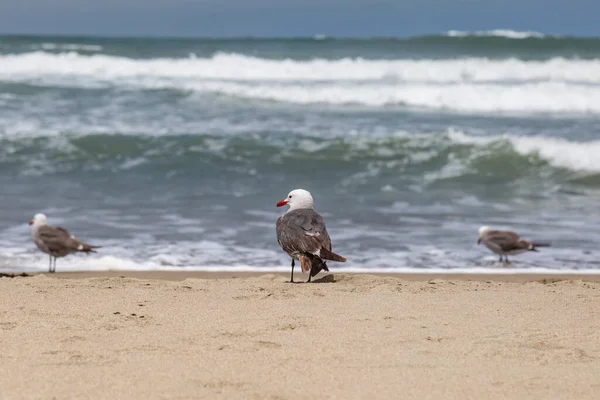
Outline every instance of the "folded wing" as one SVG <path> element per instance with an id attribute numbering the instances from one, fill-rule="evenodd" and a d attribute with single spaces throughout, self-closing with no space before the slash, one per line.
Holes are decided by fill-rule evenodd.
<path id="1" fill-rule="evenodd" d="M 313 210 L 304 209 L 290 211 L 278 219 L 276 224 L 277 240 L 280 245 L 290 256 L 295 257 L 302 253 L 320 256 L 322 249 L 331 250 L 331 240 L 325 226 L 323 218 Z"/>
<path id="2" fill-rule="evenodd" d="M 69 233 L 67 229 L 60 227 L 55 227 L 47 225 L 39 228 L 37 242 L 41 249 L 50 254 L 58 256 L 63 256 L 73 252 L 81 251 L 82 252 L 94 252 L 94 248 L 100 247 L 86 244 L 75 239 L 75 237 Z"/>
<path id="3" fill-rule="evenodd" d="M 500 252 L 504 253 L 508 253 L 520 250 L 529 250 L 531 246 L 531 243 L 525 240 L 520 239 L 520 238 L 515 232 L 509 231 L 503 231 L 493 230 L 488 232 L 487 232 L 484 239 L 487 243 L 489 245 L 496 247 Z"/>

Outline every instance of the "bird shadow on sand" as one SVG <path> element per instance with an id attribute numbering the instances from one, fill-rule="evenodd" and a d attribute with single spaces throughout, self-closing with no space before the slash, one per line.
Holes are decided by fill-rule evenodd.
<path id="1" fill-rule="evenodd" d="M 286 281 L 286 283 L 299 284 L 310 284 L 308 285 L 315 283 L 334 283 L 336 282 L 335 278 L 333 274 L 330 274 L 318 279 L 314 279 L 310 282 L 304 281 L 299 281 L 295 280 L 294 282 Z"/>
<path id="2" fill-rule="evenodd" d="M 335 283 L 336 281 L 334 274 L 331 274 L 324 276 L 321 278 L 313 280 L 311 283 Z"/>
<path id="3" fill-rule="evenodd" d="M 31 275 L 24 273 L 16 273 L 18 274 L 12 273 L 0 273 L 0 278 L 6 278 L 25 277 L 30 277 Z"/>

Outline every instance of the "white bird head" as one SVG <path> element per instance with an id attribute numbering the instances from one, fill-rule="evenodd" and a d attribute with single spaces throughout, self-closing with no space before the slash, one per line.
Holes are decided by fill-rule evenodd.
<path id="1" fill-rule="evenodd" d="M 481 226 L 478 231 L 479 235 L 479 237 L 483 236 L 483 235 L 491 230 L 488 226 Z"/>
<path id="2" fill-rule="evenodd" d="M 46 215 L 42 213 L 37 213 L 29 223 L 29 225 L 38 226 L 48 225 L 47 224 L 47 219 Z"/>
<path id="3" fill-rule="evenodd" d="M 488 226 L 481 226 L 478 231 L 478 245 L 481 241 L 481 239 L 483 236 L 484 235 L 491 230 Z"/>
<path id="4" fill-rule="evenodd" d="M 277 203 L 277 207 L 281 207 L 286 205 L 290 206 L 288 211 L 296 209 L 313 209 L 313 199 L 311 193 L 303 189 L 296 189 L 291 191 L 285 199 L 281 200 Z"/>

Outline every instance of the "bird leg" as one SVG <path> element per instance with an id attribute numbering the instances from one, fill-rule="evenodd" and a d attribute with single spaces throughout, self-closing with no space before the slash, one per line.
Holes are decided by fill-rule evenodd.
<path id="1" fill-rule="evenodd" d="M 306 282 L 306 283 L 310 283 L 311 281 L 311 271 L 309 271 L 309 277 L 307 281 Z"/>
<path id="2" fill-rule="evenodd" d="M 52 271 L 52 255 L 49 255 L 49 273 L 53 272 Z"/>
<path id="3" fill-rule="evenodd" d="M 295 263 L 294 259 L 292 257 L 291 266 L 291 274 L 290 283 L 294 283 L 293 276 L 294 271 Z"/>
<path id="4" fill-rule="evenodd" d="M 503 262 L 503 256 L 501 253 L 499 260 L 499 262 Z"/>
<path id="5" fill-rule="evenodd" d="M 56 257 L 51 255 L 50 258 L 50 268 L 49 272 L 51 273 L 55 273 L 56 269 L 56 262 L 57 258 Z"/>

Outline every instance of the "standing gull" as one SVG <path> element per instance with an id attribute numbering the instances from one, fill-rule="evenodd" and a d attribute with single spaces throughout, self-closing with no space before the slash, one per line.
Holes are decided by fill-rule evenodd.
<path id="1" fill-rule="evenodd" d="M 49 272 L 52 273 L 56 271 L 56 261 L 57 257 L 63 257 L 74 252 L 95 252 L 93 249 L 102 247 L 98 246 L 89 245 L 79 241 L 65 229 L 61 227 L 48 226 L 46 215 L 39 213 L 28 223 L 32 226 L 32 239 L 39 249 L 49 255 L 50 261 Z M 51 263 L 54 257 L 54 267 Z"/>
<path id="2" fill-rule="evenodd" d="M 522 239 L 515 232 L 509 231 L 493 230 L 486 226 L 479 227 L 479 233 L 478 244 L 482 243 L 491 251 L 500 256 L 499 262 L 502 262 L 504 257 L 504 262 L 509 263 L 507 255 L 516 255 L 524 252 L 531 251 L 538 252 L 537 247 L 549 247 L 551 244 L 545 243 L 532 242 Z"/>
<path id="3" fill-rule="evenodd" d="M 283 216 L 279 217 L 276 223 L 277 240 L 281 247 L 292 259 L 291 266 L 292 268 L 290 282 L 294 283 L 293 276 L 295 260 L 299 260 L 303 272 L 310 271 L 307 282 L 322 270 L 329 271 L 325 260 L 345 262 L 345 258 L 331 252 L 331 240 L 322 217 L 313 209 L 313 198 L 308 191 L 301 189 L 295 189 L 288 194 L 287 198 L 278 202 L 277 207 L 288 205 L 289 209 Z"/>

